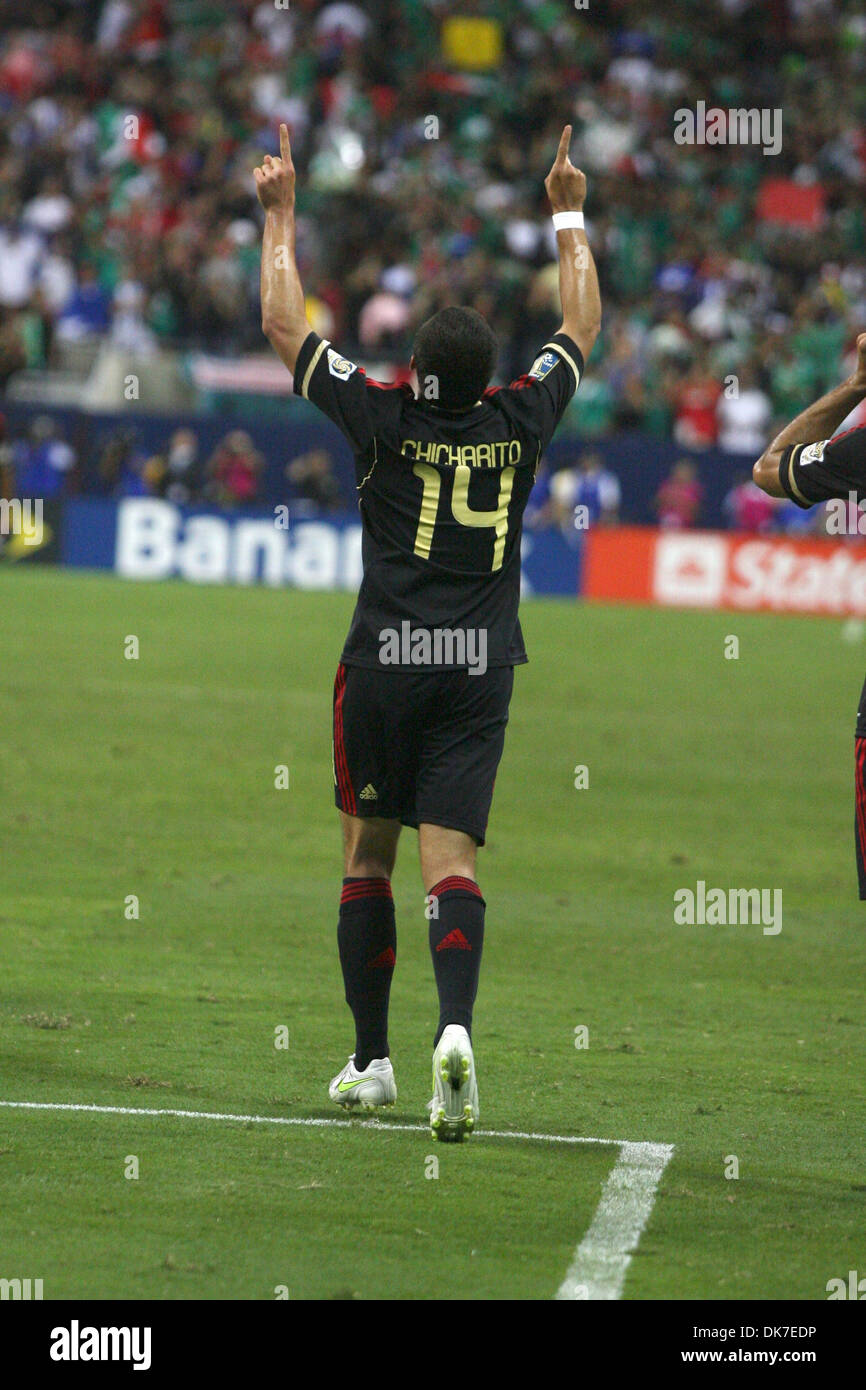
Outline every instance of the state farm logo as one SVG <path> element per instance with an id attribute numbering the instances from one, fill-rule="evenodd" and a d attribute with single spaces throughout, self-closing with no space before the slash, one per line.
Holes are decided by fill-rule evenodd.
<path id="1" fill-rule="evenodd" d="M 726 599 L 735 608 L 861 616 L 866 612 L 866 549 L 849 545 L 836 546 L 820 542 L 799 544 L 777 540 L 744 540 L 732 545 L 730 583 Z"/>
<path id="2" fill-rule="evenodd" d="M 661 534 L 655 547 L 652 595 L 659 603 L 684 606 L 717 607 L 723 600 L 727 571 L 727 558 L 728 546 L 725 538 L 708 534 L 689 535 L 677 534 Z"/>
<path id="3" fill-rule="evenodd" d="M 676 606 L 862 616 L 866 615 L 866 547 L 835 546 L 820 542 L 797 542 L 773 538 L 736 538 L 707 533 L 687 535 L 679 533 L 659 535 L 655 548 L 652 577 L 652 597 L 660 604 Z"/>
<path id="4" fill-rule="evenodd" d="M 653 531 L 636 528 L 595 528 L 588 532 L 583 575 L 584 593 L 591 599 L 649 603 L 670 607 L 762 611 L 866 617 L 866 544 L 815 539 L 811 540 L 709 532 Z"/>

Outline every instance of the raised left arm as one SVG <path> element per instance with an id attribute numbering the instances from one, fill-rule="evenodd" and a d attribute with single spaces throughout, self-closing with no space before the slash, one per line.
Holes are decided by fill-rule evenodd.
<path id="1" fill-rule="evenodd" d="M 280 156 L 277 160 L 266 154 L 262 165 L 254 170 L 257 195 L 266 213 L 261 262 L 261 299 L 263 332 L 289 370 L 293 373 L 300 349 L 311 329 L 306 317 L 304 295 L 295 259 L 295 228 L 294 205 L 295 175 L 287 126 L 280 124 Z"/>

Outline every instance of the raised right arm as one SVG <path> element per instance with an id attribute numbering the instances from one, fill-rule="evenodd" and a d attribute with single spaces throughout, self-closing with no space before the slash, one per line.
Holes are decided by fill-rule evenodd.
<path id="1" fill-rule="evenodd" d="M 565 228 L 556 232 L 559 261 L 559 277 L 563 322 L 558 332 L 566 333 L 577 345 L 586 361 L 601 329 L 601 303 L 597 271 L 585 232 L 582 228 Z M 544 183 L 553 212 L 582 212 L 586 193 L 586 177 L 571 164 L 568 151 L 573 127 L 567 125 L 563 131 L 554 164 Z"/>

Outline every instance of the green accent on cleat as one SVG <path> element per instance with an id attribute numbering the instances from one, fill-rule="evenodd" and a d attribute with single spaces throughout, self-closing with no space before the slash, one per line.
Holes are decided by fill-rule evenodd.
<path id="1" fill-rule="evenodd" d="M 448 1025 L 434 1051 L 433 1066 L 433 1100 L 430 1105 L 430 1126 L 433 1139 L 448 1143 L 460 1143 L 467 1139 L 477 1123 L 478 1111 L 478 1094 L 471 1043 L 465 1029 L 460 1025 Z"/>

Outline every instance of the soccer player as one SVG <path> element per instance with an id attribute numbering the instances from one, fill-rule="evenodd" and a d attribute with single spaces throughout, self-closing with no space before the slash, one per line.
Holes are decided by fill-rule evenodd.
<path id="1" fill-rule="evenodd" d="M 470 308 L 446 307 L 419 327 L 411 361 L 420 389 L 378 384 L 309 327 L 295 258 L 294 173 L 287 128 L 280 126 L 280 158 L 266 157 L 254 176 L 265 217 L 261 277 L 263 331 L 294 377 L 294 390 L 318 406 L 344 432 L 353 449 L 363 531 L 363 581 L 336 675 L 333 704 L 334 781 L 344 840 L 344 874 L 338 924 L 338 944 L 346 997 L 355 1021 L 355 1051 L 329 1088 L 339 1105 L 374 1109 L 397 1099 L 387 1035 L 389 997 L 397 947 L 390 881 L 402 824 L 417 828 L 432 960 L 439 999 L 439 1021 L 434 1040 L 431 1130 L 438 1139 L 462 1141 L 478 1119 L 478 1092 L 470 1034 L 484 937 L 485 902 L 476 877 L 476 850 L 483 844 L 512 692 L 514 667 L 527 661 L 518 617 L 522 517 L 542 455 L 576 387 L 601 326 L 597 273 L 583 227 L 584 176 L 567 157 L 572 127 L 566 126 L 545 185 L 555 216 L 563 321 L 526 374 L 504 389 L 487 386 L 497 361 L 497 340 L 484 318 Z"/>
<path id="2" fill-rule="evenodd" d="M 866 496 L 866 427 L 852 428 L 832 438 L 834 432 L 866 395 L 866 336 L 865 332 L 857 337 L 857 366 L 852 376 L 807 408 L 780 432 L 752 469 L 754 480 L 770 497 L 786 497 L 803 509 L 833 498 L 848 500 L 853 492 L 858 502 Z M 866 900 L 866 686 L 864 682 L 855 730 L 855 846 L 860 900 Z"/>

